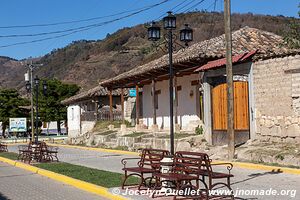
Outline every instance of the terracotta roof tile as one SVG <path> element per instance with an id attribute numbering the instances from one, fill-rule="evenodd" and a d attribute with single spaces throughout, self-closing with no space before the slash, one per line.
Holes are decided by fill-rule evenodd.
<path id="1" fill-rule="evenodd" d="M 252 51 L 257 50 L 257 52 L 253 59 L 264 59 L 272 57 L 284 56 L 294 54 L 299 54 L 299 50 L 293 50 L 289 49 L 284 45 L 284 41 L 282 37 L 270 32 L 260 30 L 254 28 L 244 27 L 232 33 L 232 50 L 234 55 Z M 225 57 L 225 38 L 224 33 L 223 35 L 191 45 L 191 46 L 184 50 L 180 50 L 173 55 L 174 64 L 182 63 L 186 61 L 208 61 Z M 168 57 L 169 56 L 165 55 L 160 58 L 121 74 L 113 78 L 104 81 L 99 84 L 105 87 L 114 85 L 118 86 L 121 84 L 120 81 L 129 78 L 135 79 L 136 76 L 146 73 L 150 73 L 157 69 L 164 68 L 168 67 Z"/>
<path id="2" fill-rule="evenodd" d="M 223 59 L 220 59 L 208 62 L 208 63 L 196 69 L 195 72 L 204 71 L 211 69 L 213 69 L 227 65 L 226 64 L 226 58 L 221 58 Z M 239 54 L 235 54 L 237 55 L 232 56 L 232 62 L 233 64 L 237 64 L 243 62 L 248 61 L 254 56 L 257 51 L 255 50 L 250 52 Z"/>

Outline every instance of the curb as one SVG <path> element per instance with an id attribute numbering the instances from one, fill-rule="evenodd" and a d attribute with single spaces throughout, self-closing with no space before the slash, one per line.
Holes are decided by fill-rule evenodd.
<path id="1" fill-rule="evenodd" d="M 237 167 L 247 169 L 254 169 L 258 170 L 271 171 L 284 173 L 291 174 L 300 175 L 300 169 L 297 169 L 285 167 L 273 166 L 258 164 L 242 162 L 234 162 L 217 160 L 212 163 L 221 163 L 228 162 L 232 163 L 234 167 Z M 119 150 L 107 149 L 90 147 L 86 147 L 71 145 L 60 145 L 54 144 L 52 145 L 59 146 L 69 148 L 75 148 L 79 149 L 96 151 L 100 152 L 104 152 L 120 154 L 137 156 L 140 155 L 138 154 L 140 153 L 121 150 Z M 48 144 L 51 145 L 53 144 Z"/>
<path id="2" fill-rule="evenodd" d="M 231 162 L 234 166 L 242 168 L 251 169 L 263 170 L 268 171 L 283 173 L 298 175 L 300 175 L 300 169 L 297 169 L 285 167 L 273 166 L 258 164 L 251 163 L 237 162 Z"/>
<path id="3" fill-rule="evenodd" d="M 123 197 L 119 195 L 115 195 L 109 192 L 108 188 L 107 188 L 93 184 L 83 181 L 76 179 L 63 175 L 36 167 L 20 162 L 1 157 L 0 156 L 0 161 L 25 170 L 30 171 L 34 173 L 57 181 L 77 188 L 109 199 L 114 200 L 128 200 L 128 198 Z"/>

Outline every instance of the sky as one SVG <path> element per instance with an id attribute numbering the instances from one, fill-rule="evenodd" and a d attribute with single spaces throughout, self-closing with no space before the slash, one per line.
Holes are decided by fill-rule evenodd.
<path id="1" fill-rule="evenodd" d="M 54 49 L 63 47 L 74 41 L 83 39 L 88 40 L 97 40 L 105 38 L 108 33 L 112 33 L 123 27 L 130 27 L 142 23 L 150 22 L 162 18 L 167 11 L 172 10 L 177 13 L 199 10 L 206 10 L 210 11 L 214 10 L 214 0 L 169 0 L 162 4 L 141 12 L 137 14 L 137 11 L 161 2 L 165 0 L 65 0 L 4 0 L 1 2 L 0 23 L 0 55 L 19 59 L 42 56 L 50 52 Z M 275 15 L 281 15 L 298 18 L 298 7 L 300 0 L 231 0 L 231 5 L 232 13 L 246 13 L 251 12 L 256 14 Z M 93 18 L 98 18 L 82 22 L 62 24 L 53 26 L 45 26 L 23 27 L 19 28 L 10 26 L 38 25 L 83 20 Z M 41 33 L 57 32 L 70 29 L 74 30 L 69 32 L 27 37 L 19 35 L 29 35 Z M 90 29 L 78 32 L 61 37 L 56 38 L 58 36 L 73 32 L 77 27 L 89 27 L 94 24 Z M 216 0 L 216 11 L 223 11 L 223 0 Z M 44 41 L 6 47 L 3 46 L 19 43 L 28 42 L 38 40 L 44 40 Z M 101 23 L 111 21 L 102 25 Z M 45 40 L 46 38 L 53 38 Z"/>

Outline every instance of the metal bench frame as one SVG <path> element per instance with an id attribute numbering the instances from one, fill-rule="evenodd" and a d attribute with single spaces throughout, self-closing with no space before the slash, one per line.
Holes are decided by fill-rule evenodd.
<path id="1" fill-rule="evenodd" d="M 122 184 L 122 188 L 123 190 L 125 186 L 133 186 L 131 185 L 126 185 L 126 182 L 129 177 L 134 176 L 140 177 L 141 180 L 139 185 L 138 186 L 138 190 L 142 190 L 141 189 L 142 186 L 151 187 L 151 185 L 153 178 L 153 174 L 160 171 L 160 161 L 166 156 L 170 155 L 170 152 L 166 150 L 152 149 L 142 149 L 141 153 L 140 158 L 125 158 L 121 160 L 122 165 L 123 163 L 124 178 Z M 127 162 L 130 160 L 139 160 L 136 167 L 127 167 Z M 144 174 L 150 174 L 150 177 L 145 178 Z M 149 184 L 146 184 L 147 180 L 149 180 Z"/>

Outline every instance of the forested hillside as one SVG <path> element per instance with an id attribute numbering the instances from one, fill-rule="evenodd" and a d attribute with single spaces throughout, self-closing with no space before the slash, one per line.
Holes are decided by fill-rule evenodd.
<path id="1" fill-rule="evenodd" d="M 45 65 L 36 72 L 42 77 L 55 77 L 65 82 L 78 84 L 84 89 L 90 88 L 96 85 L 101 80 L 111 77 L 163 55 L 163 52 L 157 52 L 156 50 L 147 39 L 146 34 L 146 24 L 142 24 L 134 27 L 121 29 L 102 40 L 92 41 L 83 40 L 74 42 L 63 48 L 54 50 L 38 60 Z M 177 15 L 178 27 L 182 27 L 184 23 L 189 23 L 194 30 L 194 42 L 198 42 L 204 40 L 220 35 L 224 33 L 223 13 L 192 12 L 190 13 Z M 247 26 L 272 32 L 282 36 L 288 29 L 288 25 L 292 19 L 281 16 L 274 16 L 256 15 L 250 13 L 246 14 L 232 14 L 232 29 L 236 30 L 242 27 Z M 23 83 L 25 68 L 19 61 L 4 57 L 0 57 L 0 69 L 1 73 L 0 80 L 0 87 L 16 87 L 19 89 L 25 84 Z"/>

